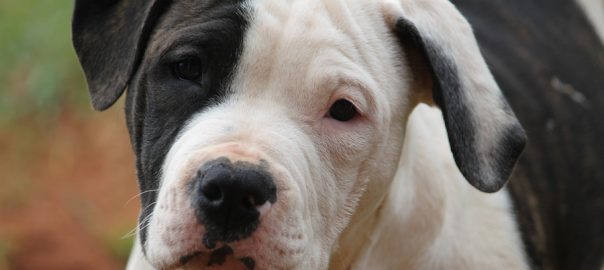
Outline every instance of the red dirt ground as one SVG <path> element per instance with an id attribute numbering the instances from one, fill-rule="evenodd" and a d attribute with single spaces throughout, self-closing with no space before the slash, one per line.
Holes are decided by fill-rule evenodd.
<path id="1" fill-rule="evenodd" d="M 139 207 L 138 197 L 128 201 L 138 193 L 133 159 L 122 112 L 122 104 L 105 113 L 86 112 L 77 114 L 67 111 L 59 113 L 58 120 L 41 122 L 32 117 L 0 127 L 0 269 L 123 269 L 132 238 L 121 238 L 134 227 Z"/>

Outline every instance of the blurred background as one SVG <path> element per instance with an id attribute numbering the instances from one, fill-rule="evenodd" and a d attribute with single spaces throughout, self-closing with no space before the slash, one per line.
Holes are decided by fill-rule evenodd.
<path id="1" fill-rule="evenodd" d="M 70 24 L 73 1 L 0 0 L 0 270 L 9 269 L 123 269 L 133 240 L 129 233 L 135 228 L 139 202 L 134 162 L 125 124 L 122 101 L 103 113 L 93 111 L 90 105 L 84 78 L 71 45 Z M 604 40 L 604 18 L 602 13 L 604 1 L 579 0 L 589 7 L 587 11 L 596 25 L 600 25 L 600 37 Z M 601 115 L 582 115 L 578 124 L 589 123 Z M 572 101 L 566 100 L 567 104 L 545 113 L 561 113 L 559 108 L 574 109 Z M 452 1 L 470 7 L 483 1 Z M 601 78 L 590 80 L 568 81 L 576 85 L 588 84 Z M 563 234 L 570 239 L 577 239 L 577 245 L 581 246 L 583 241 L 572 234 Z M 534 185 L 534 191 L 548 190 L 546 185 Z M 593 198 L 583 196 L 591 208 L 601 207 L 591 203 Z M 597 187 L 590 177 L 578 179 Z M 558 262 L 559 253 L 553 252 L 550 260 Z M 555 97 L 560 94 L 545 88 L 547 94 Z M 534 103 L 527 103 L 525 112 L 530 112 Z M 517 94 L 518 107 L 524 99 L 521 94 Z M 557 236 L 559 226 L 555 226 L 550 233 Z M 477 18 L 481 19 L 481 9 L 474 9 Z M 549 210 L 549 200 L 545 200 L 542 207 Z M 584 55 L 595 54 L 599 52 L 584 50 Z M 593 87 L 592 96 L 602 97 Z M 566 260 L 573 264 L 573 258 L 584 258 L 578 255 Z M 526 113 L 527 123 L 534 114 Z M 602 247 L 595 238 L 593 246 Z M 592 217 L 592 212 L 585 212 L 586 217 Z M 583 189 L 589 191 L 590 185 L 584 185 Z M 544 220 L 559 216 L 545 216 Z M 541 125 L 530 125 L 538 130 Z M 581 236 L 593 237 L 587 232 Z M 576 134 L 575 129 L 566 134 Z M 531 36 L 520 36 L 530 40 Z M 548 195 L 554 193 L 536 192 Z"/>
<path id="2" fill-rule="evenodd" d="M 67 1 L 0 0 L 0 269 L 120 269 L 125 265 L 133 238 L 125 236 L 135 227 L 139 205 L 133 157 L 127 135 L 122 102 L 102 114 L 91 109 L 84 79 L 71 44 L 70 21 L 73 2 Z"/>

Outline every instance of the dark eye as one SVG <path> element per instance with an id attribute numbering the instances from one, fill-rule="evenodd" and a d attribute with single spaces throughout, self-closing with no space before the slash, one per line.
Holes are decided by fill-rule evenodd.
<path id="1" fill-rule="evenodd" d="M 352 119 L 357 115 L 357 111 L 354 105 L 349 101 L 344 99 L 340 99 L 335 102 L 331 107 L 329 111 L 329 116 L 336 120 L 344 122 Z"/>
<path id="2" fill-rule="evenodd" d="M 201 77 L 202 73 L 202 65 L 200 59 L 194 57 L 190 57 L 179 61 L 174 64 L 174 72 L 177 77 L 184 80 L 191 80 L 189 81 L 197 80 Z"/>

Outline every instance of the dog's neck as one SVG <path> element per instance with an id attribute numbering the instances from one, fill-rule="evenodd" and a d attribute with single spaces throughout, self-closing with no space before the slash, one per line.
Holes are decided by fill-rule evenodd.
<path id="1" fill-rule="evenodd" d="M 517 248 L 511 247 L 522 245 L 511 214 L 509 201 L 505 190 L 495 194 L 481 193 L 470 186 L 459 172 L 452 157 L 440 113 L 436 110 L 422 105 L 410 117 L 398 171 L 379 206 L 368 214 L 354 215 L 348 228 L 342 233 L 330 263 L 330 269 L 368 269 L 376 265 L 391 269 L 525 269 L 523 253 Z M 481 249 L 503 249 L 501 258 L 480 258 Z M 434 252 L 443 253 L 438 256 L 429 256 Z M 441 258 L 441 261 L 428 260 L 427 258 Z M 506 237 L 508 241 L 501 241 L 500 237 Z"/>

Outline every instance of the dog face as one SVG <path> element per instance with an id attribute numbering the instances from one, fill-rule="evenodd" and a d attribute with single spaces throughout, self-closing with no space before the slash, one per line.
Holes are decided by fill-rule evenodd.
<path id="1" fill-rule="evenodd" d="M 469 27 L 453 6 L 446 1 L 198 1 L 76 1 L 73 28 L 74 44 L 87 77 L 94 108 L 101 110 L 111 106 L 127 86 L 126 114 L 133 147 L 136 154 L 142 204 L 138 230 L 146 257 L 157 268 L 225 266 L 267 269 L 282 268 L 321 269 L 327 267 L 334 244 L 352 216 L 376 207 L 396 172 L 401 151 L 407 116 L 419 101 L 434 102 L 442 108 L 456 162 L 470 183 L 483 191 L 496 191 L 504 184 L 524 144 L 524 134 L 500 93 L 481 57 Z"/>

